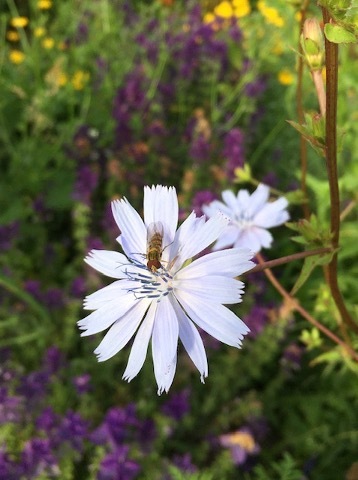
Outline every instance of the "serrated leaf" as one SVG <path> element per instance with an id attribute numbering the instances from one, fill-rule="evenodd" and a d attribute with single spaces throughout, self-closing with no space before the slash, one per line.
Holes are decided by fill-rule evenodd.
<path id="1" fill-rule="evenodd" d="M 302 269 L 298 278 L 291 292 L 291 295 L 295 295 L 297 292 L 304 284 L 307 280 L 314 269 L 318 266 L 327 264 L 331 261 L 333 254 L 332 252 L 324 254 L 311 256 L 312 257 L 306 257 L 303 264 Z"/>
<path id="2" fill-rule="evenodd" d="M 334 24 L 325 24 L 324 31 L 326 37 L 330 42 L 339 44 L 342 43 L 356 43 L 357 39 L 355 35 L 351 32 L 347 30 L 342 26 Z"/>

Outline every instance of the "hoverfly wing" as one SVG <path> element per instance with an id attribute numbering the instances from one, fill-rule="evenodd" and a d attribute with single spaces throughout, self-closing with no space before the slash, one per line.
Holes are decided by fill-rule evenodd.
<path id="1" fill-rule="evenodd" d="M 149 245 L 153 237 L 157 236 L 163 238 L 164 232 L 164 230 L 162 222 L 158 221 L 159 222 L 153 222 L 148 225 L 147 230 L 147 245 Z"/>

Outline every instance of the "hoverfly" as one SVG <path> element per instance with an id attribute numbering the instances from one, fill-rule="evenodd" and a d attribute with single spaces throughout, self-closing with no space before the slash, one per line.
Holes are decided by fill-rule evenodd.
<path id="1" fill-rule="evenodd" d="M 159 269 L 162 268 L 161 259 L 163 248 L 162 249 L 164 231 L 163 230 L 163 226 L 161 222 L 152 222 L 147 228 L 147 268 L 153 272 L 155 272 Z"/>

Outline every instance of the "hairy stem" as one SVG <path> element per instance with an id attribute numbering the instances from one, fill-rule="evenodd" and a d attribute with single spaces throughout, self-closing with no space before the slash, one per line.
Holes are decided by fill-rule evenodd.
<path id="1" fill-rule="evenodd" d="M 274 275 L 271 270 L 267 268 L 264 272 L 269 281 L 285 300 L 289 302 L 293 309 L 297 311 L 304 318 L 319 330 L 326 336 L 338 345 L 340 345 L 351 358 L 358 362 L 358 353 L 356 352 L 340 338 L 313 317 L 299 304 L 298 300 L 289 294 L 280 283 Z M 261 255 L 257 254 L 256 256 L 260 264 L 264 264 L 265 263 Z"/>
<path id="2" fill-rule="evenodd" d="M 338 75 L 338 45 L 330 42 L 325 38 L 327 80 L 326 91 L 326 144 L 325 149 L 328 178 L 330 189 L 330 217 L 332 240 L 332 247 L 336 252 L 328 266 L 328 281 L 332 296 L 343 321 L 353 330 L 358 334 L 358 326 L 351 317 L 346 307 L 338 285 L 338 253 L 340 229 L 340 202 L 337 167 L 337 133 L 336 129 L 337 119 L 337 97 Z M 327 10 L 322 7 L 324 23 L 329 23 L 331 19 Z"/>

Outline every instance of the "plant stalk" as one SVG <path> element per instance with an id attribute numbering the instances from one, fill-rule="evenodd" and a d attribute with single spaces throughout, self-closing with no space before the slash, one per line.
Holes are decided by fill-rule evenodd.
<path id="1" fill-rule="evenodd" d="M 298 53 L 299 51 L 298 60 L 297 85 L 296 92 L 296 105 L 298 121 L 301 126 L 304 122 L 303 93 L 303 76 L 304 62 L 302 45 L 299 36 L 298 47 Z M 300 150 L 301 172 L 301 188 L 305 200 L 302 205 L 304 218 L 308 220 L 310 216 L 310 211 L 307 199 L 307 187 L 306 183 L 307 169 L 307 143 L 304 137 L 300 134 Z M 310 0 L 306 0 L 302 6 L 300 13 L 301 15 L 299 29 L 299 34 L 301 34 L 306 17 L 306 11 Z"/>
<path id="2" fill-rule="evenodd" d="M 356 352 L 340 338 L 313 317 L 299 304 L 298 300 L 289 294 L 280 283 L 268 267 L 264 272 L 269 281 L 285 300 L 289 302 L 293 309 L 297 311 L 304 318 L 319 330 L 326 336 L 332 340 L 336 344 L 341 346 L 348 355 L 353 359 L 358 362 L 358 353 Z M 257 254 L 256 256 L 260 264 L 264 264 L 265 263 L 261 255 Z"/>
<path id="3" fill-rule="evenodd" d="M 338 78 L 338 45 L 325 38 L 326 64 L 326 137 L 326 142 L 325 151 L 327 172 L 330 189 L 330 219 L 332 239 L 332 247 L 336 251 L 327 267 L 328 275 L 328 281 L 333 299 L 344 323 L 358 334 L 358 326 L 352 318 L 346 307 L 338 285 L 338 254 L 340 230 L 340 199 L 338 182 L 337 163 L 337 100 Z M 331 21 L 330 15 L 326 9 L 322 7 L 323 16 L 323 20 L 325 24 Z"/>
<path id="4" fill-rule="evenodd" d="M 278 258 L 274 260 L 266 261 L 261 262 L 246 273 L 253 273 L 257 272 L 262 271 L 268 268 L 273 268 L 280 265 L 305 258 L 309 256 L 320 255 L 332 252 L 332 248 L 326 247 L 328 248 L 322 248 L 300 252 L 290 255 Z"/>

